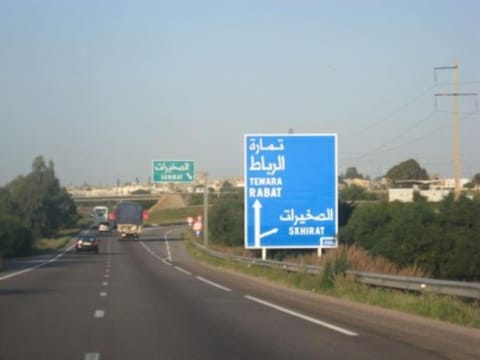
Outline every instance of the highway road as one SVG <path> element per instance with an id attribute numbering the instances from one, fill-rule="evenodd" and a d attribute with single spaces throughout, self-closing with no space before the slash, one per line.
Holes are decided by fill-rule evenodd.
<path id="1" fill-rule="evenodd" d="M 119 241 L 114 235 L 101 238 L 100 254 L 62 252 L 55 256 L 13 260 L 0 275 L 0 360 L 41 359 L 115 360 L 128 359 L 397 359 L 480 359 L 480 331 L 343 301 L 305 291 L 290 289 L 261 280 L 200 264 L 188 255 L 180 238 L 180 227 L 147 228 L 139 241 Z"/>

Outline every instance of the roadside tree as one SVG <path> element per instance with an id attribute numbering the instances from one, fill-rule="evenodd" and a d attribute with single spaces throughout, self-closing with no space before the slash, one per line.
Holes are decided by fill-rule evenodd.
<path id="1" fill-rule="evenodd" d="M 429 178 L 427 171 L 419 165 L 417 161 L 413 159 L 409 159 L 409 160 L 402 162 L 399 164 L 394 166 L 388 170 L 385 176 L 387 178 L 391 181 L 394 182 L 398 180 L 428 180 Z"/>
<path id="2" fill-rule="evenodd" d="M 55 175 L 53 162 L 49 161 L 48 166 L 45 162 L 42 156 L 38 156 L 33 162 L 32 167 L 32 172 L 25 176 L 20 176 L 13 180 L 8 186 L 14 214 L 22 218 L 25 224 L 32 232 L 35 239 L 41 236 L 49 237 L 54 236 L 60 227 L 72 224 L 76 218 L 76 206 L 67 191 L 61 187 L 58 180 Z"/>
<path id="3" fill-rule="evenodd" d="M 240 191 L 237 192 L 227 193 L 221 196 L 211 210 L 209 216 L 209 229 L 211 234 L 212 242 L 222 244 L 228 246 L 242 246 L 244 243 L 244 208 L 243 193 Z"/>

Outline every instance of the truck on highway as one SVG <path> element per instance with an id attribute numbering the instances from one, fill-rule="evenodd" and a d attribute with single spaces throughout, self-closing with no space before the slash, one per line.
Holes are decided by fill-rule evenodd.
<path id="1" fill-rule="evenodd" d="M 135 202 L 129 201 L 123 201 L 118 204 L 115 211 L 115 215 L 117 227 L 117 231 L 121 236 L 121 238 L 138 238 L 142 230 L 143 216 L 143 209 L 141 205 Z"/>

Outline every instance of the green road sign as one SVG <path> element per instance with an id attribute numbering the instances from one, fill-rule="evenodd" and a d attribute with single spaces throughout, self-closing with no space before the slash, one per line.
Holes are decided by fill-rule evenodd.
<path id="1" fill-rule="evenodd" d="M 169 161 L 153 160 L 152 165 L 153 183 L 186 183 L 193 182 L 195 177 L 195 170 L 194 161 L 176 160 L 178 161 Z"/>

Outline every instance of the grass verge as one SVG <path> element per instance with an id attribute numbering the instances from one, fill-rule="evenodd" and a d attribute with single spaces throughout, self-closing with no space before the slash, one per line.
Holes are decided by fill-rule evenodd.
<path id="1" fill-rule="evenodd" d="M 194 257 L 211 265 L 236 271 L 263 278 L 287 286 L 306 290 L 370 305 L 391 309 L 474 328 L 480 328 L 480 304 L 476 302 L 466 302 L 454 297 L 425 293 L 414 293 L 378 288 L 373 288 L 357 282 L 353 278 L 333 273 L 325 273 L 315 276 L 304 273 L 289 273 L 279 269 L 275 269 L 225 260 L 217 258 L 206 253 L 194 245 L 191 235 L 185 235 L 187 248 Z M 330 269 L 335 268 L 335 264 L 331 265 Z"/>
<path id="2" fill-rule="evenodd" d="M 33 255 L 39 255 L 49 253 L 56 251 L 65 247 L 70 240 L 71 236 L 62 236 L 55 238 L 47 238 L 38 240 L 33 247 L 32 252 Z"/>
<path id="3" fill-rule="evenodd" d="M 39 255 L 54 252 L 65 247 L 68 243 L 72 236 L 76 235 L 80 232 L 80 228 L 70 228 L 72 229 L 67 229 L 59 232 L 57 237 L 53 238 L 43 238 L 36 241 L 33 247 L 32 251 L 32 255 Z"/>
<path id="4" fill-rule="evenodd" d="M 178 223 L 187 223 L 187 217 L 191 216 L 195 218 L 199 215 L 203 215 L 203 205 L 198 206 L 192 206 L 181 208 L 170 209 L 166 209 L 159 211 L 155 211 L 150 214 L 150 218 L 144 223 L 149 224 L 155 224 Z"/>

